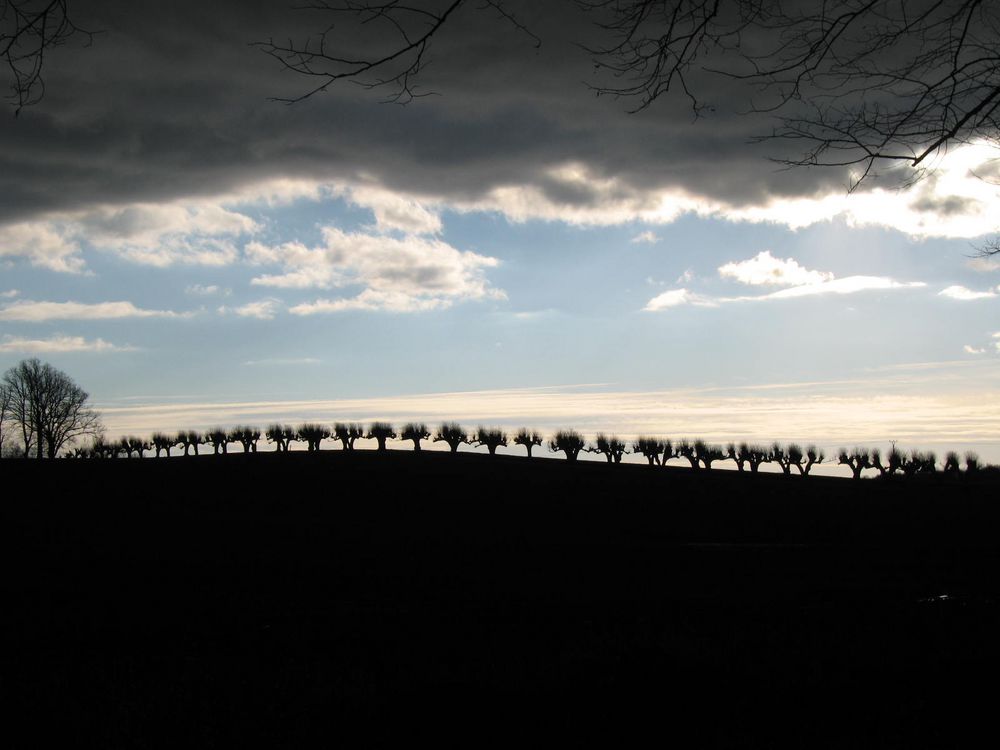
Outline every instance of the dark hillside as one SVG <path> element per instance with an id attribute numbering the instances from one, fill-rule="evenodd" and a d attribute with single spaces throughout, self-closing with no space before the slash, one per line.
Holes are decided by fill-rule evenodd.
<path id="1" fill-rule="evenodd" d="M 1000 668 L 1000 515 L 995 484 L 969 477 L 881 482 L 494 457 L 473 454 L 332 452 L 110 461 L 3 462 L 3 702 L 41 731 L 63 728 L 105 747 L 210 746 L 254 739 L 275 747 L 298 747 L 362 728 L 372 740 L 461 731 L 470 744 L 541 728 L 574 735 L 654 729 L 661 740 L 688 737 L 699 746 L 950 746 L 992 714 L 992 692 L 975 684 Z"/>

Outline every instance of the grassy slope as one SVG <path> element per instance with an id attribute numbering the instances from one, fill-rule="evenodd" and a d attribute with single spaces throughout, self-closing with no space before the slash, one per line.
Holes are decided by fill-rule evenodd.
<path id="1" fill-rule="evenodd" d="M 1000 667 L 999 547 L 995 486 L 965 481 L 881 482 L 691 471 L 466 455 L 325 452 L 110 462 L 2 463 L 6 488 L 22 482 L 34 489 L 3 497 L 4 691 L 22 716 L 42 727 L 72 729 L 109 746 L 169 746 L 264 738 L 270 745 L 302 746 L 308 737 L 342 735 L 348 725 L 378 737 L 463 727 L 488 737 L 539 725 L 561 732 L 623 732 L 649 725 L 665 736 L 693 735 L 698 745 L 770 745 L 778 737 L 806 746 L 906 746 L 947 743 L 988 713 L 990 695 L 970 687 L 970 680 Z"/>

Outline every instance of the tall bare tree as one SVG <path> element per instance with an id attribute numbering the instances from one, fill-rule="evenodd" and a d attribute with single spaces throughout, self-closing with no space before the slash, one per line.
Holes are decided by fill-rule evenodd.
<path id="1" fill-rule="evenodd" d="M 33 453 L 38 458 L 55 458 L 63 448 L 80 438 L 99 434 L 102 429 L 100 417 L 89 405 L 89 395 L 65 373 L 35 358 L 22 361 L 5 372 L 2 382 L 9 395 L 8 418 L 19 427 L 26 455 Z"/>

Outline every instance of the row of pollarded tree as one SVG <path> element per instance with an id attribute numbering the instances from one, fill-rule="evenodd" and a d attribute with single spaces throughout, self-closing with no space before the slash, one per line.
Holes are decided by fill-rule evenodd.
<path id="1" fill-rule="evenodd" d="M 422 441 L 445 442 L 453 454 L 463 445 L 486 448 L 493 456 L 499 447 L 518 446 L 525 448 L 530 459 L 534 448 L 547 443 L 538 431 L 522 428 L 510 434 L 499 428 L 479 427 L 471 433 L 456 422 L 442 423 L 433 434 L 424 423 L 407 423 L 397 433 L 392 424 L 376 421 L 366 427 L 359 423 L 337 423 L 331 426 L 307 422 L 297 427 L 274 423 L 263 430 L 250 426 L 238 426 L 227 430 L 219 428 L 204 432 L 184 431 L 174 434 L 155 433 L 148 440 L 131 436 L 112 442 L 97 439 L 91 448 L 74 450 L 73 457 L 144 457 L 147 451 L 155 451 L 155 457 L 170 456 L 172 448 L 182 448 L 185 456 L 199 454 L 199 446 L 211 446 L 214 454 L 226 454 L 230 445 L 240 445 L 244 453 L 256 453 L 259 441 L 264 438 L 280 452 L 288 452 L 293 442 L 305 443 L 309 451 L 320 451 L 322 440 L 338 440 L 346 451 L 354 450 L 358 439 L 376 440 L 380 451 L 387 450 L 388 440 L 412 441 L 414 451 L 420 451 Z M 630 446 L 616 436 L 599 433 L 590 445 L 576 430 L 561 430 L 547 441 L 549 451 L 564 454 L 567 460 L 574 461 L 584 452 L 604 455 L 608 463 L 619 464 L 627 453 L 642 455 L 651 466 L 662 466 L 672 459 L 687 460 L 692 468 L 710 470 L 716 462 L 733 461 L 740 472 L 757 473 L 763 464 L 776 464 L 785 475 L 791 475 L 794 468 L 800 476 L 808 476 L 814 466 L 827 459 L 814 445 L 803 448 L 798 445 L 731 443 L 724 448 L 701 440 L 672 442 L 653 437 L 638 437 Z M 927 474 L 937 471 L 935 454 L 916 451 L 905 454 L 893 447 L 883 460 L 880 450 L 859 448 L 839 451 L 836 463 L 848 466 L 854 477 L 859 479 L 864 469 L 877 469 L 880 476 Z M 962 470 L 958 453 L 948 453 L 943 469 L 948 474 Z M 966 457 L 966 471 L 975 471 L 979 466 L 978 458 L 970 452 Z"/>
<path id="2" fill-rule="evenodd" d="M 913 476 L 921 474 L 934 474 L 937 470 L 937 460 L 934 453 L 914 450 L 908 453 L 904 453 L 893 446 L 884 458 L 878 449 L 856 448 L 850 451 L 843 450 L 839 453 L 838 463 L 850 467 L 854 478 L 859 478 L 865 469 L 876 469 L 881 477 L 886 477 L 901 473 L 906 476 Z M 942 468 L 945 473 L 956 473 L 960 471 L 962 462 L 957 452 L 952 451 L 947 454 Z M 965 469 L 969 472 L 975 472 L 981 467 L 977 454 L 968 451 L 965 455 Z"/>

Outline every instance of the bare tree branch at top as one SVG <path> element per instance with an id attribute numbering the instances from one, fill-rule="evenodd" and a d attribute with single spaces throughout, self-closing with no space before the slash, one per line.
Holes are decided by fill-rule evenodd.
<path id="1" fill-rule="evenodd" d="M 48 51 L 63 44 L 73 36 L 84 35 L 89 42 L 93 34 L 77 27 L 68 14 L 68 0 L 0 0 L 0 57 L 10 77 L 8 98 L 17 114 L 25 107 L 37 103 L 42 98 L 45 88 L 43 72 Z"/>
<path id="2" fill-rule="evenodd" d="M 592 86 L 596 93 L 634 101 L 633 111 L 643 110 L 673 92 L 687 98 L 697 116 L 713 108 L 692 74 L 712 73 L 743 84 L 757 96 L 752 111 L 773 113 L 777 121 L 772 131 L 760 137 L 800 143 L 802 156 L 779 160 L 789 166 L 857 166 L 855 187 L 880 163 L 902 162 L 918 169 L 948 146 L 998 136 L 997 110 L 1000 105 L 1000 7 L 984 0 L 803 0 L 574 0 L 607 38 L 604 46 L 588 47 L 597 69 L 610 75 L 611 82 Z M 389 87 L 391 101 L 408 101 L 419 95 L 414 80 L 426 64 L 430 39 L 443 33 L 465 0 L 408 5 L 394 0 L 347 0 L 319 3 L 307 7 L 329 13 L 340 31 L 344 24 L 382 24 L 390 37 L 375 53 L 357 58 L 327 46 L 333 24 L 306 45 L 268 43 L 261 46 L 289 68 L 320 81 L 308 92 L 282 101 L 297 102 L 346 79 L 369 88 Z M 491 0 L 474 8 L 497 10 L 502 18 L 530 34 L 501 0 Z"/>

